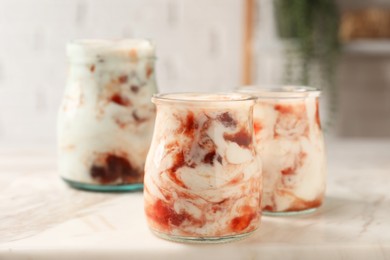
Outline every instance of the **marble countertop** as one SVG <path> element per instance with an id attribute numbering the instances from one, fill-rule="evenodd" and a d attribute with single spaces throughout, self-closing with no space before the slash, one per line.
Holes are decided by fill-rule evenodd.
<path id="1" fill-rule="evenodd" d="M 290 217 L 263 217 L 260 229 L 247 239 L 242 241 L 219 245 L 204 245 L 182 244 L 165 241 L 155 237 L 149 232 L 143 214 L 143 206 L 142 193 L 97 193 L 74 190 L 65 185 L 58 177 L 56 171 L 56 156 L 52 149 L 0 149 L 0 259 L 187 259 L 287 259 L 390 259 L 390 140 L 333 140 L 328 145 L 328 184 L 326 202 L 318 211 L 310 215 Z"/>

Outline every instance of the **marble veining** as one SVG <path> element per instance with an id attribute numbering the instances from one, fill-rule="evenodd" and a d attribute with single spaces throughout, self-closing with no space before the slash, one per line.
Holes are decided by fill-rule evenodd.
<path id="1" fill-rule="evenodd" d="M 0 259 L 69 259 L 78 257 L 84 259 L 197 259 L 207 258 L 230 259 L 341 259 L 390 259 L 390 197 L 389 193 L 390 163 L 390 140 L 333 140 L 328 143 L 328 182 L 325 203 L 315 214 L 290 217 L 263 217 L 259 230 L 246 240 L 222 245 L 193 245 L 168 242 L 154 237 L 148 229 L 144 218 L 142 193 L 96 193 L 79 191 L 68 188 L 57 176 L 55 155 L 49 150 L 40 149 L 20 150 L 0 150 Z"/>

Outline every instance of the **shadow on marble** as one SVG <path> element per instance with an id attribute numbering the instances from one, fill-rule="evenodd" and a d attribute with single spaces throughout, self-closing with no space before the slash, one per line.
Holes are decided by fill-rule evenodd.
<path id="1" fill-rule="evenodd" d="M 385 199 L 385 196 L 381 196 L 373 200 L 368 201 L 360 200 L 352 200 L 330 196 L 326 198 L 325 204 L 312 214 L 280 217 L 270 217 L 264 216 L 259 231 L 246 241 L 247 243 L 266 244 L 274 243 L 305 244 L 311 245 L 318 244 L 332 244 L 345 243 L 349 241 L 360 242 L 370 242 L 375 241 L 378 237 L 390 244 L 390 232 L 386 232 L 390 227 L 390 221 L 387 216 L 390 211 L 390 201 Z"/>

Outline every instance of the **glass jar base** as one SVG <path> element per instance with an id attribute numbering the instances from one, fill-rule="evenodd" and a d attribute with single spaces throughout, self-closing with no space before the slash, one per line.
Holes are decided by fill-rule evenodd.
<path id="1" fill-rule="evenodd" d="M 219 237 L 189 237 L 172 235 L 168 235 L 151 229 L 152 233 L 153 233 L 158 237 L 167 240 L 175 242 L 186 243 L 209 244 L 214 244 L 227 243 L 237 241 L 244 239 L 253 234 L 256 230 L 251 231 L 246 233 L 235 235 Z"/>
<path id="2" fill-rule="evenodd" d="M 319 208 L 309 208 L 311 209 L 307 209 L 298 211 L 287 211 L 283 212 L 283 211 L 278 212 L 266 211 L 263 210 L 262 213 L 264 216 L 287 216 L 304 215 L 313 213 Z"/>
<path id="3" fill-rule="evenodd" d="M 140 183 L 133 184 L 113 185 L 99 185 L 84 183 L 68 180 L 64 178 L 62 178 L 67 184 L 73 188 L 84 190 L 102 192 L 117 192 L 138 191 L 142 191 L 144 186 Z"/>

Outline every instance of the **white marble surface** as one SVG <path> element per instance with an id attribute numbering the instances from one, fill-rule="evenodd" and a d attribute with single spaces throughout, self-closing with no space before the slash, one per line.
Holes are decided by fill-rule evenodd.
<path id="1" fill-rule="evenodd" d="M 0 157 L 0 259 L 189 259 L 333 259 L 390 259 L 390 141 L 380 140 L 363 141 L 359 140 L 334 140 L 328 145 L 329 161 L 328 185 L 326 203 L 315 213 L 311 215 L 291 217 L 263 217 L 260 229 L 251 237 L 242 241 L 220 245 L 194 245 L 173 243 L 156 238 L 148 230 L 143 214 L 142 193 L 111 194 L 86 192 L 70 189 L 57 177 L 55 153 L 44 149 L 13 150 L 9 149 L 1 149 Z"/>

